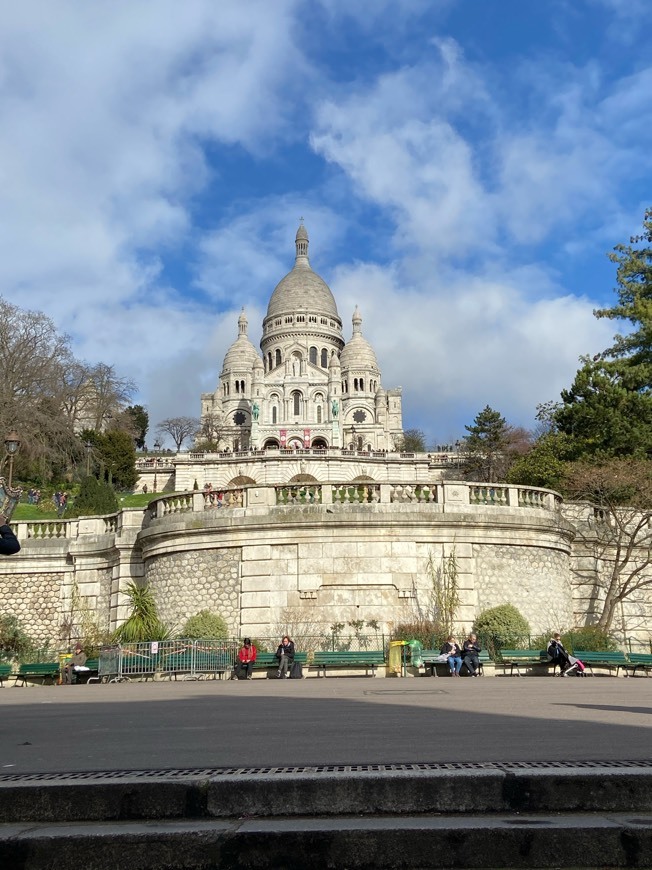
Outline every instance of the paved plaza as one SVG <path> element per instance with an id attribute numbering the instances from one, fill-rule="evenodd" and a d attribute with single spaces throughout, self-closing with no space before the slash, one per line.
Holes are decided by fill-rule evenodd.
<path id="1" fill-rule="evenodd" d="M 109 770 L 444 762 L 593 760 L 606 761 L 651 759 L 652 680 L 599 677 L 580 679 L 509 677 L 452 680 L 448 678 L 381 679 L 360 677 L 278 681 L 274 680 L 128 683 L 107 685 L 6 688 L 0 690 L 0 774 Z"/>

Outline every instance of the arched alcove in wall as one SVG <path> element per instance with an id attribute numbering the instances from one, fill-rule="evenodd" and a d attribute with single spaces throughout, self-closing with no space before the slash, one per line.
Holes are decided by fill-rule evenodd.
<path id="1" fill-rule="evenodd" d="M 269 438 L 264 442 L 263 449 L 273 448 L 279 448 L 279 441 L 273 438 Z"/>
<path id="2" fill-rule="evenodd" d="M 319 483 L 318 479 L 312 475 L 308 474 L 302 473 L 293 476 L 287 483 Z"/>
<path id="3" fill-rule="evenodd" d="M 255 485 L 256 481 L 252 478 L 248 476 L 244 475 L 238 475 L 229 481 L 227 485 L 229 487 L 234 486 Z"/>
<path id="4" fill-rule="evenodd" d="M 319 449 L 324 449 L 328 447 L 327 442 L 322 438 L 315 438 L 313 441 L 311 447 Z"/>
<path id="5" fill-rule="evenodd" d="M 352 482 L 357 483 L 372 483 L 376 481 L 371 476 L 362 474 L 355 477 Z"/>

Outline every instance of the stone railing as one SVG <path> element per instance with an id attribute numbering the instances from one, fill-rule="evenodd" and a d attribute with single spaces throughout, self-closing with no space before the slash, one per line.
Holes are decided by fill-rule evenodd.
<path id="1" fill-rule="evenodd" d="M 255 485 L 169 494 L 154 498 L 144 510 L 131 510 L 101 517 L 83 517 L 72 519 L 15 522 L 14 527 L 19 540 L 34 540 L 73 539 L 88 535 L 100 536 L 120 533 L 125 527 L 125 516 L 129 514 L 128 525 L 131 529 L 147 528 L 152 521 L 166 517 L 210 511 L 221 512 L 251 508 L 263 509 L 311 505 L 410 505 L 452 512 L 489 508 L 529 509 L 539 511 L 557 511 L 561 508 L 562 498 L 553 491 L 527 487 L 458 482 L 432 483 L 382 483 L 353 481 L 344 483 L 307 483 L 285 484 L 265 487 Z"/>
<path id="2" fill-rule="evenodd" d="M 154 471 L 167 470 L 174 471 L 174 465 L 172 461 L 173 457 L 168 457 L 164 458 L 160 457 L 154 458 L 137 458 L 135 464 L 136 469 L 140 471 L 145 471 L 149 470 Z"/>
<path id="3" fill-rule="evenodd" d="M 93 535 L 98 536 L 117 533 L 122 523 L 122 512 L 109 515 L 93 517 L 82 517 L 73 519 L 22 521 L 18 521 L 12 525 L 19 540 L 39 540 L 74 539 L 82 536 Z"/>
<path id="4" fill-rule="evenodd" d="M 379 450 L 373 451 L 333 447 L 323 448 L 312 447 L 303 448 L 277 447 L 262 449 L 249 449 L 237 451 L 223 451 L 212 453 L 190 451 L 176 454 L 176 460 L 182 463 L 187 460 L 213 462 L 231 461 L 250 458 L 270 457 L 340 457 L 373 460 L 381 459 L 385 461 L 412 463 L 417 460 L 440 466 L 462 461 L 462 456 L 456 453 L 432 452 L 426 453 Z M 151 464 L 152 460 L 140 459 L 136 462 L 139 470 L 154 468 Z M 175 463 L 170 458 L 155 460 L 162 464 L 158 467 L 172 468 Z"/>

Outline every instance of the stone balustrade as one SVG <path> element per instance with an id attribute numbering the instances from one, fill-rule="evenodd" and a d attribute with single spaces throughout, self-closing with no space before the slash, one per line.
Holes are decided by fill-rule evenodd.
<path id="1" fill-rule="evenodd" d="M 348 482 L 344 483 L 306 483 L 286 484 L 269 487 L 250 486 L 176 493 L 155 498 L 143 511 L 131 510 L 130 514 L 136 515 L 130 526 L 138 525 L 137 516 L 142 516 L 142 524 L 145 528 L 155 519 L 181 514 L 254 507 L 278 507 L 304 505 L 396 504 L 438 507 L 449 511 L 461 508 L 485 507 L 524 508 L 545 511 L 559 510 L 562 498 L 552 491 L 533 488 L 459 482 L 429 484 Z M 84 517 L 68 520 L 21 521 L 14 524 L 19 540 L 75 539 L 84 536 L 120 533 L 125 511 L 102 517 Z"/>
<path id="2" fill-rule="evenodd" d="M 453 452 L 429 452 L 431 453 L 374 451 L 332 447 L 324 448 L 300 448 L 278 447 L 280 448 L 248 449 L 236 451 L 223 451 L 212 453 L 190 451 L 177 453 L 175 457 L 163 459 L 139 459 L 136 463 L 138 470 L 153 468 L 155 463 L 160 463 L 159 467 L 171 468 L 175 464 L 174 460 L 185 461 L 233 462 L 238 459 L 269 457 L 353 457 L 361 459 L 373 459 L 400 463 L 404 461 L 412 462 L 418 458 L 438 466 L 460 463 L 463 458 L 461 454 Z"/>

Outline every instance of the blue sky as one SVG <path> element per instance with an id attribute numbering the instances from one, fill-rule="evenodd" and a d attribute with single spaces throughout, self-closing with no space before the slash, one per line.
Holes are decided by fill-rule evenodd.
<path id="1" fill-rule="evenodd" d="M 652 6 L 647 0 L 553 0 L 538 4 L 512 0 L 293 0 L 113 2 L 33 2 L 5 8 L 0 43 L 0 291 L 9 301 L 49 313 L 83 359 L 108 362 L 137 382 L 153 424 L 167 416 L 199 414 L 199 393 L 214 388 L 242 306 L 246 307 L 254 343 L 274 284 L 292 267 L 297 222 L 303 215 L 310 234 L 312 267 L 331 285 L 349 338 L 353 308 L 360 305 L 364 334 L 376 350 L 386 387 L 403 386 L 405 427 L 422 427 L 431 443 L 457 438 L 487 403 L 516 425 L 532 426 L 536 404 L 555 398 L 572 381 L 580 354 L 596 352 L 609 345 L 615 324 L 594 319 L 592 310 L 613 300 L 614 270 L 605 253 L 637 231 L 652 196 L 652 64 L 648 43 Z"/>

